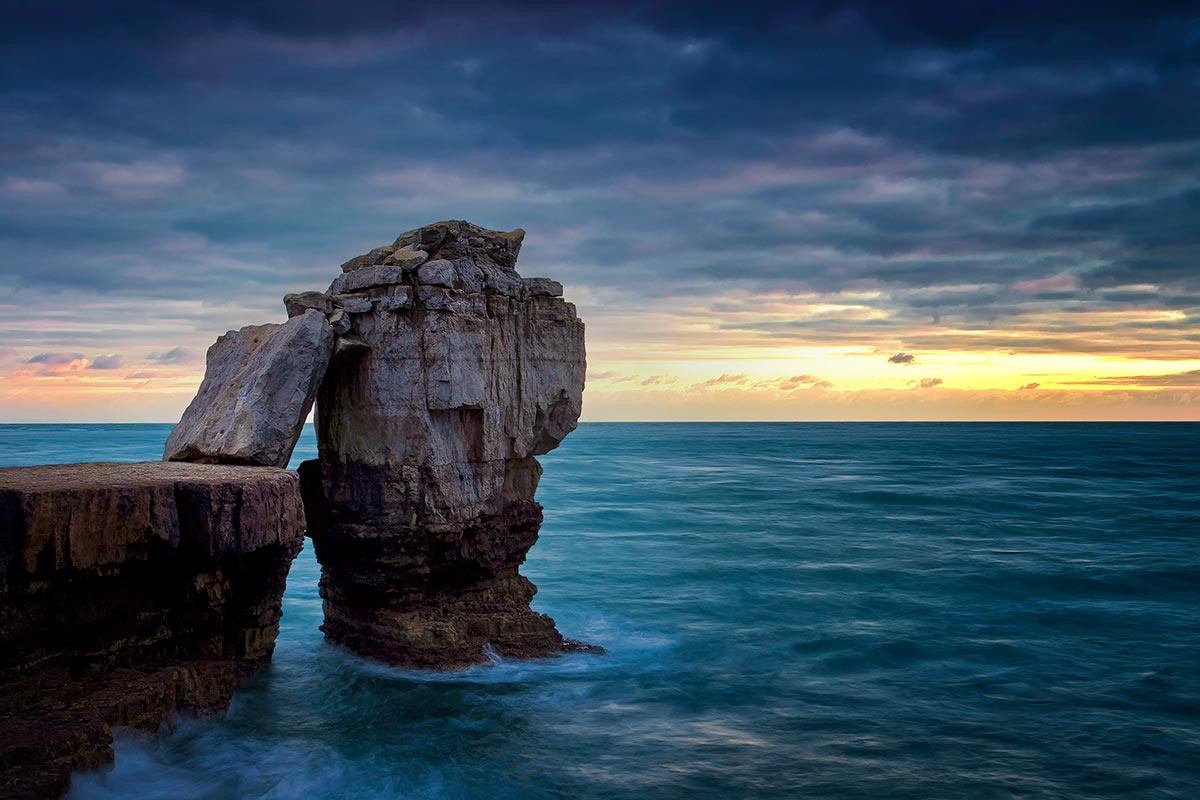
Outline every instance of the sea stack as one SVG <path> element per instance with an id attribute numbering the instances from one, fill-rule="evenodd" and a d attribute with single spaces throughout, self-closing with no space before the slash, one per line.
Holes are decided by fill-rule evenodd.
<path id="1" fill-rule="evenodd" d="M 166 460 L 285 466 L 315 395 L 319 458 L 300 465 L 300 481 L 311 538 L 321 565 L 326 636 L 357 652 L 395 664 L 451 669 L 486 660 L 489 656 L 536 657 L 587 647 L 563 638 L 550 618 L 529 609 L 536 588 L 517 571 L 538 535 L 543 509 L 533 498 L 542 469 L 534 457 L 552 450 L 575 428 L 580 414 L 585 370 L 584 328 L 558 282 L 545 278 L 522 278 L 515 269 L 525 232 L 497 232 L 463 221 L 445 221 L 406 232 L 389 244 L 347 261 L 327 291 L 286 295 L 287 324 L 254 326 L 227 334 L 210 348 L 205 382 L 166 446 Z"/>
<path id="2" fill-rule="evenodd" d="M 583 646 L 563 638 L 550 618 L 529 609 L 536 587 L 517 571 L 538 535 L 543 510 L 533 497 L 542 470 L 534 457 L 554 449 L 575 427 L 580 413 L 585 369 L 584 327 L 556 281 L 540 278 L 522 279 L 515 267 L 524 231 L 493 232 L 460 220 L 425 225 L 346 263 L 328 291 L 286 297 L 289 316 L 321 310 L 338 336 L 335 351 L 317 396 L 318 459 L 300 465 L 301 482 L 312 539 L 321 564 L 326 636 L 357 652 L 399 665 L 454 668 L 485 660 L 491 651 L 505 657 L 539 657 Z"/>

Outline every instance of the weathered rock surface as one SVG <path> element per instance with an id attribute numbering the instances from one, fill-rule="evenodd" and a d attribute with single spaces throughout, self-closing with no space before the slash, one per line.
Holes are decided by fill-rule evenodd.
<path id="1" fill-rule="evenodd" d="M 99 768 L 113 762 L 113 728 L 124 727 L 155 733 L 180 714 L 196 715 L 223 712 L 244 672 L 234 661 L 210 659 L 144 661 L 130 667 L 120 667 L 100 673 L 73 674 L 69 668 L 58 666 L 7 680 L 0 687 L 0 798 L 42 800 L 61 796 L 69 789 L 72 770 Z"/>
<path id="2" fill-rule="evenodd" d="M 132 726 L 154 731 L 176 711 L 211 711 L 225 707 L 239 677 L 263 664 L 273 652 L 287 571 L 301 545 L 305 522 L 296 474 L 277 469 L 159 462 L 144 464 L 86 464 L 0 469 L 0 728 L 0 796 L 54 797 L 66 790 L 70 769 L 98 766 L 112 760 L 112 726 Z"/>
<path id="3" fill-rule="evenodd" d="M 326 294 L 288 295 L 288 314 L 327 312 L 339 340 L 316 403 L 320 459 L 302 464 L 301 477 L 312 537 L 322 568 L 326 636 L 362 653 L 394 663 L 453 668 L 486 659 L 486 645 L 506 656 L 542 656 L 581 646 L 563 639 L 550 619 L 528 608 L 536 588 L 517 571 L 538 535 L 542 509 L 533 499 L 541 470 L 534 456 L 551 451 L 577 425 L 585 373 L 584 327 L 556 281 L 523 278 L 514 270 L 524 231 L 495 232 L 459 220 L 421 227 L 346 263 Z"/>
<path id="4" fill-rule="evenodd" d="M 208 350 L 205 377 L 198 392 L 167 440 L 164 460 L 286 467 L 334 349 L 334 331 L 320 307 L 291 317 L 287 323 L 250 326 L 223 335 Z"/>

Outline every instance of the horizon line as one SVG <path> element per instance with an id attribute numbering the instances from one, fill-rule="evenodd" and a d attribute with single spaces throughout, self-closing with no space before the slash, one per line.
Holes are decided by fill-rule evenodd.
<path id="1" fill-rule="evenodd" d="M 847 419 L 825 420 L 787 419 L 770 420 L 739 419 L 665 420 L 642 419 L 620 420 L 581 420 L 578 425 L 639 424 L 846 424 L 869 424 L 876 425 L 899 424 L 1112 424 L 1116 423 L 1139 424 L 1200 424 L 1200 419 L 1165 420 L 1157 419 L 1051 419 L 899 419 Z M 149 421 L 0 421 L 0 426 L 123 425 L 175 425 L 179 422 Z M 304 427 L 314 426 L 314 422 L 306 421 Z"/>

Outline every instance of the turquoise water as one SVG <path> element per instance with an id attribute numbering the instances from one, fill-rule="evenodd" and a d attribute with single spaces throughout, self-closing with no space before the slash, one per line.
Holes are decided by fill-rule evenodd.
<path id="1" fill-rule="evenodd" d="M 238 693 L 225 720 L 184 721 L 162 742 L 124 736 L 113 770 L 76 776 L 74 798 L 1162 798 L 1200 798 L 1200 425 L 1038 424 L 590 424 L 543 460 L 546 523 L 525 571 L 541 588 L 535 606 L 555 617 L 566 635 L 605 645 L 609 656 L 573 655 L 547 662 L 503 663 L 455 674 L 406 673 L 366 663 L 322 642 L 316 563 L 307 547 L 292 569 L 275 663 Z M 0 464 L 158 457 L 169 426 L 0 426 Z M 316 446 L 308 429 L 296 455 L 311 458 Z"/>

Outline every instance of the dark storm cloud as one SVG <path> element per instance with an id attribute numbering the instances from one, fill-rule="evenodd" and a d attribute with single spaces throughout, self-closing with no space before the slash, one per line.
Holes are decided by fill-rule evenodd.
<path id="1" fill-rule="evenodd" d="M 915 363 L 916 359 L 915 355 L 906 353 L 898 353 L 891 356 L 887 359 L 888 363 L 904 365 L 910 365 Z"/>
<path id="2" fill-rule="evenodd" d="M 786 331 L 774 322 L 741 321 L 732 327 L 852 340 L 908 329 L 903 347 L 950 341 L 910 329 L 917 322 L 979 331 L 999 322 L 1022 329 L 1014 344 L 1037 351 L 1073 340 L 1047 318 L 1065 311 L 1177 310 L 1176 342 L 1197 332 L 1200 241 L 1200 59 L 1194 42 L 1200 15 L 1189 3 L 848 4 L 608 3 L 331 3 L 305 2 L 113 3 L 16 3 L 0 32 L 0 289 L 13 290 L 23 306 L 92 295 L 187 302 L 175 312 L 199 330 L 222 305 L 276 311 L 284 291 L 323 287 L 337 263 L 430 218 L 467 217 L 495 227 L 530 230 L 522 264 L 592 290 L 598 298 L 720 296 L 733 286 L 751 293 L 877 291 L 870 303 L 891 322 L 802 320 Z"/>

